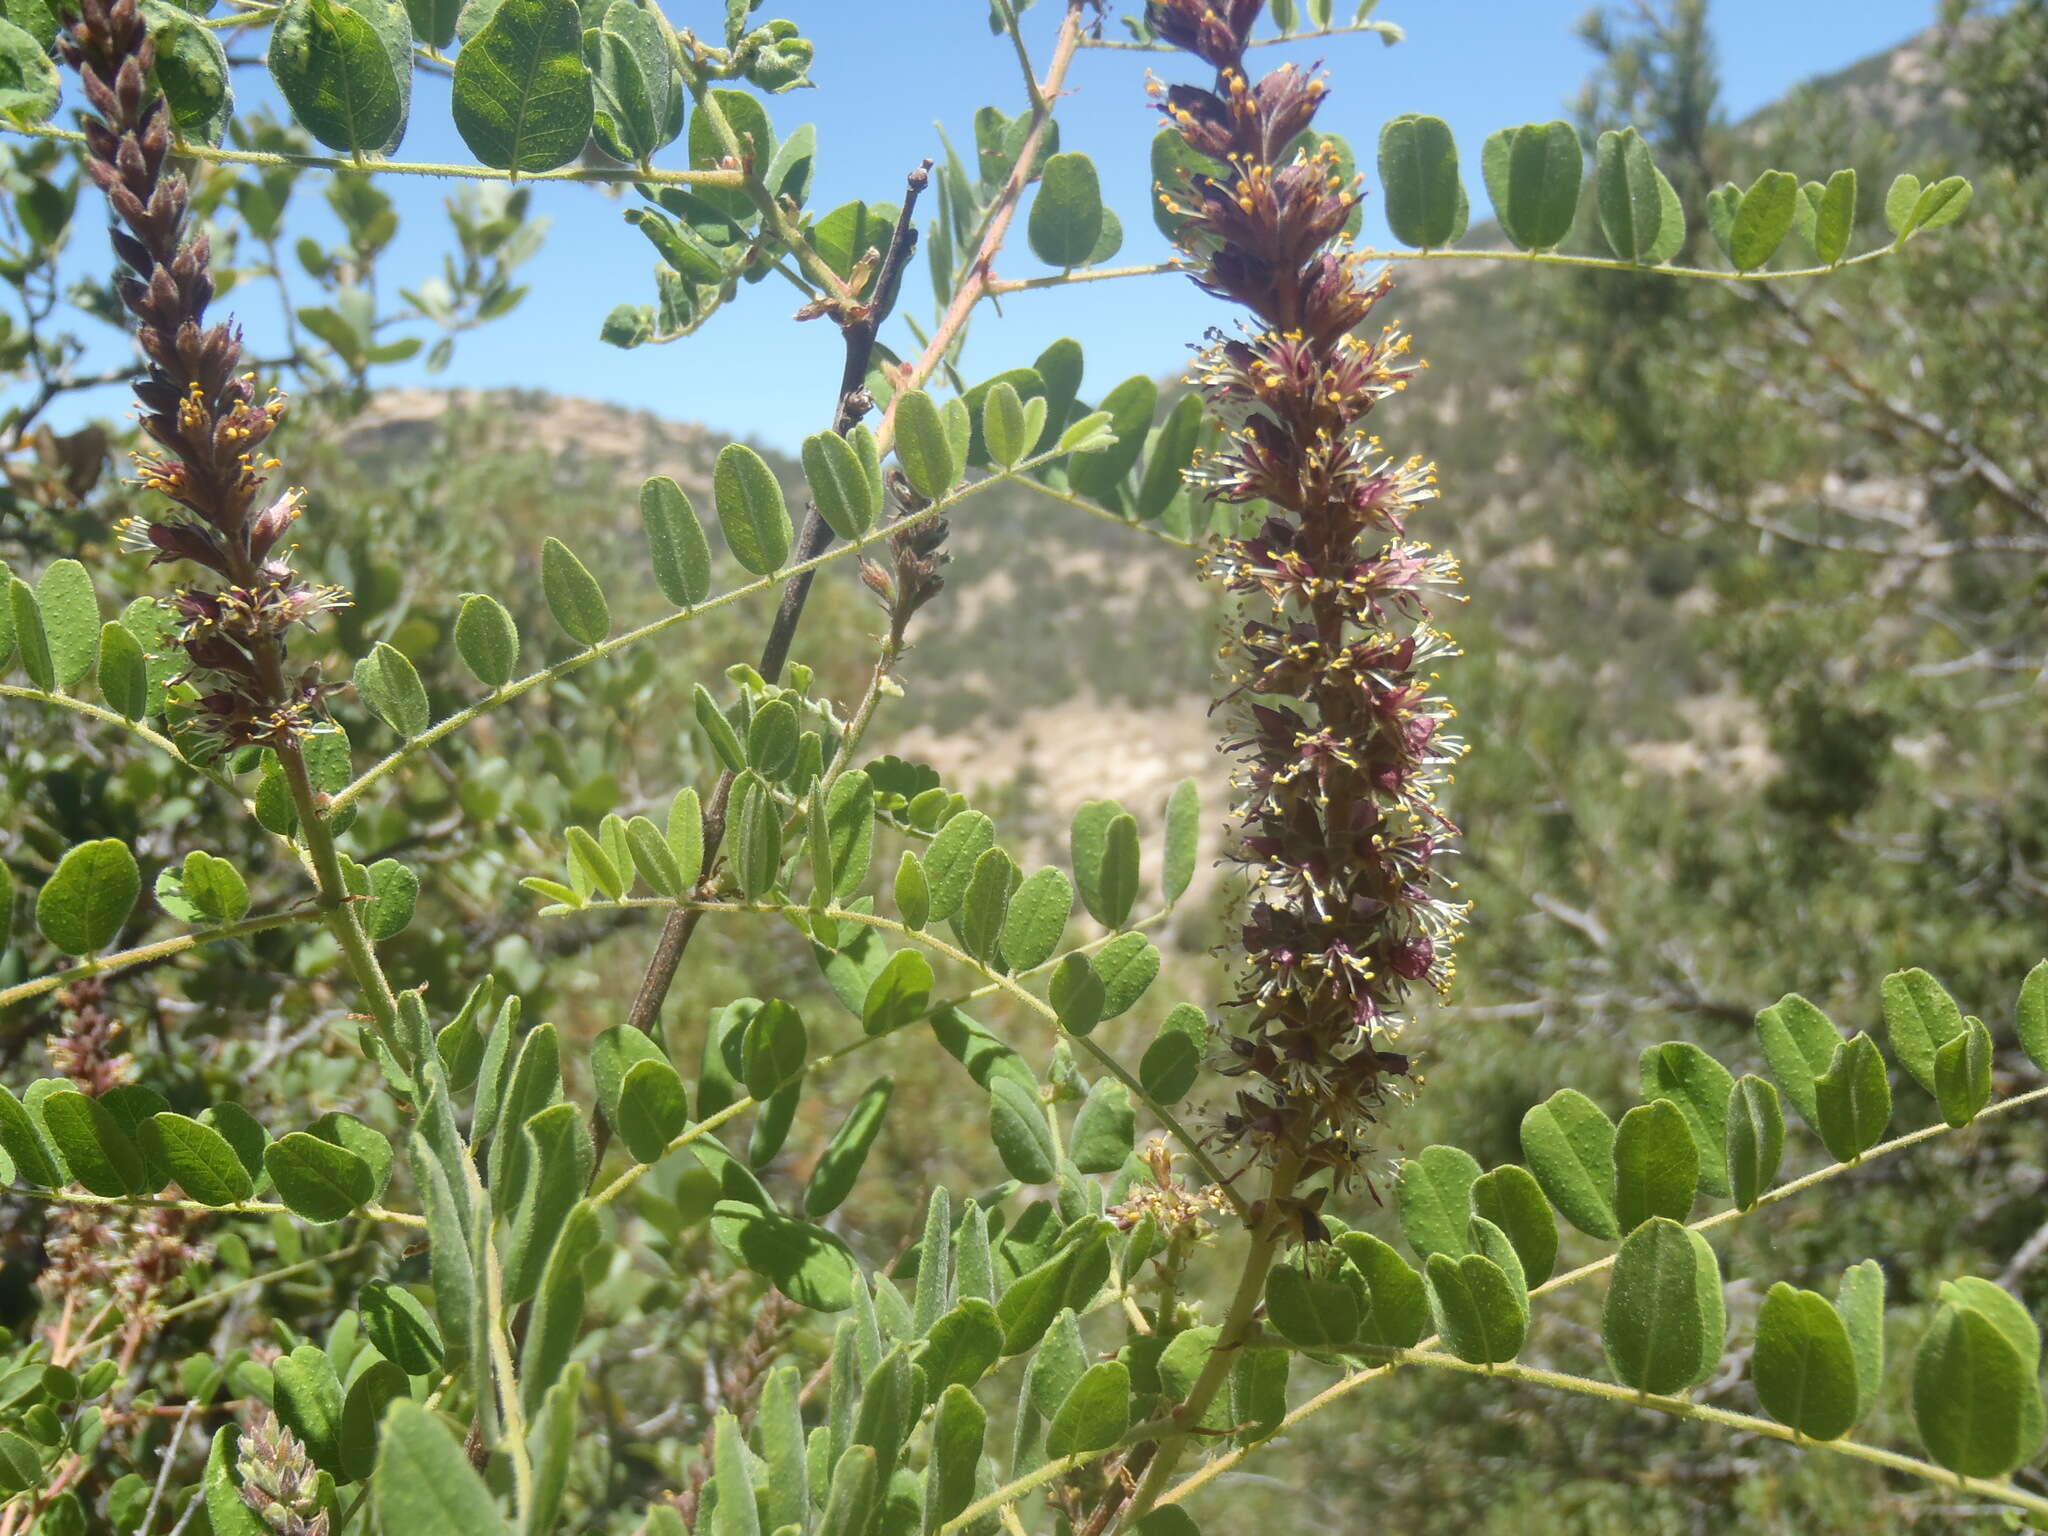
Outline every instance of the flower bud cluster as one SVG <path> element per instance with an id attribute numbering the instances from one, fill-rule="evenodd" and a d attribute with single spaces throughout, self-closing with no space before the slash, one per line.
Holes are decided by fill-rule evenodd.
<path id="1" fill-rule="evenodd" d="M 1360 1172 L 1367 1128 L 1408 1059 L 1390 1049 L 1412 984 L 1449 985 L 1451 945 L 1464 915 L 1435 866 L 1453 830 L 1434 795 L 1459 751 L 1430 667 L 1455 649 L 1428 618 L 1431 593 L 1457 581 L 1456 563 L 1406 535 L 1409 513 L 1435 495 L 1433 466 L 1389 456 L 1365 429 L 1366 416 L 1413 375 L 1405 336 L 1359 332 L 1391 282 L 1367 274 L 1344 232 L 1360 197 L 1334 146 L 1311 132 L 1326 85 L 1290 64 L 1252 81 L 1243 64 L 1257 0 L 1150 0 L 1154 32 L 1215 67 L 1214 87 L 1153 86 L 1166 121 L 1204 168 L 1162 194 L 1196 283 L 1252 314 L 1236 336 L 1211 332 L 1193 378 L 1226 431 L 1223 445 L 1199 458 L 1190 479 L 1211 501 L 1263 504 L 1264 517 L 1249 536 L 1225 542 L 1211 566 L 1243 601 L 1239 625 L 1225 646 L 1241 797 L 1236 856 L 1250 874 L 1243 988 L 1223 1070 L 1243 1080 L 1223 1124 L 1225 1138 L 1310 1175 L 1328 1168 L 1340 1182 Z"/>
<path id="2" fill-rule="evenodd" d="M 167 103 L 150 78 L 156 52 L 136 0 L 81 0 L 63 38 L 64 57 L 77 70 L 85 102 L 86 169 L 115 215 L 111 239 L 124 268 L 116 283 L 149 366 L 134 386 L 142 429 L 155 446 L 135 456 L 141 483 L 174 504 L 164 516 L 130 520 L 123 533 L 160 563 L 187 559 L 222 578 L 219 589 L 182 591 L 174 600 L 184 648 L 205 689 L 200 708 L 208 724 L 227 744 L 270 744 L 314 724 L 321 687 L 310 677 L 289 683 L 282 672 L 285 632 L 343 600 L 335 590 L 308 585 L 277 552 L 279 541 L 300 514 L 300 497 L 293 490 L 265 499 L 266 479 L 277 466 L 264 447 L 284 416 L 284 401 L 273 394 L 260 399 L 253 374 L 235 372 L 242 357 L 239 329 L 230 322 L 205 322 L 213 287 L 208 236 L 188 233 L 190 201 L 184 176 L 167 167 L 172 127 Z"/>

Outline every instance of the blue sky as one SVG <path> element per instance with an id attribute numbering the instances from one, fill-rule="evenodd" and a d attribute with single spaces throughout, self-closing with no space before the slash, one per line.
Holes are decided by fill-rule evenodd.
<path id="1" fill-rule="evenodd" d="M 599 322 L 614 304 L 651 302 L 653 250 L 619 215 L 626 204 L 587 186 L 537 186 L 534 206 L 554 219 L 544 250 L 523 272 L 533 292 L 512 317 L 461 339 L 452 366 L 431 380 L 417 365 L 380 371 L 382 382 L 537 387 L 641 407 L 789 449 L 826 422 L 838 373 L 839 342 L 828 322 L 791 323 L 794 291 L 775 279 L 743 290 L 738 301 L 688 342 L 622 352 L 597 340 Z M 911 165 L 938 150 L 937 123 L 971 153 L 971 116 L 984 103 L 1018 111 L 1023 92 L 1009 44 L 987 32 L 985 0 L 770 0 L 761 13 L 794 19 L 817 44 L 816 88 L 770 100 L 778 133 L 814 121 L 821 145 L 813 203 L 822 210 L 854 197 L 894 200 Z M 1571 29 L 1588 0 L 1384 0 L 1378 14 L 1405 27 L 1408 40 L 1389 48 L 1370 36 L 1326 40 L 1320 47 L 1335 91 L 1319 122 L 1369 153 L 1382 122 L 1400 112 L 1434 112 L 1454 127 L 1472 188 L 1475 221 L 1486 207 L 1476 168 L 1478 146 L 1493 128 L 1563 115 L 1591 61 Z M 1149 277 L 1011 297 L 1000 319 L 983 308 L 966 356 L 971 377 L 1027 362 L 1055 336 L 1071 333 L 1085 343 L 1091 392 L 1134 372 L 1171 372 L 1191 334 L 1217 317 L 1194 303 L 1183 278 Z M 1932 0 L 1714 0 L 1726 110 L 1738 118 L 1808 76 L 1833 70 L 1901 40 L 1931 21 Z M 1176 79 L 1195 76 L 1177 56 L 1098 51 L 1079 58 L 1060 110 L 1063 148 L 1088 151 L 1101 169 L 1106 200 L 1121 213 L 1127 238 L 1118 263 L 1159 260 L 1168 253 L 1147 215 L 1146 148 L 1156 125 L 1142 88 L 1147 64 Z M 395 176 L 382 183 L 399 204 L 404 228 L 383 269 L 386 294 L 432 273 L 448 243 L 441 182 Z M 420 75 L 401 159 L 470 159 L 449 122 L 445 82 Z M 275 344 L 268 292 L 252 286 L 239 297 L 254 347 Z M 714 32 L 723 7 L 714 0 L 668 0 L 672 20 Z M 997 267 L 1005 277 L 1044 271 L 1018 237 Z M 928 319 L 932 292 L 921 266 L 904 285 L 905 306 Z M 1026 16 L 1042 54 L 1061 7 L 1043 0 Z M 1371 196 L 1365 238 L 1385 236 Z M 266 83 L 244 75 L 238 85 L 252 96 Z M 676 144 L 657 163 L 683 163 Z M 310 186 L 294 201 L 319 208 Z"/>

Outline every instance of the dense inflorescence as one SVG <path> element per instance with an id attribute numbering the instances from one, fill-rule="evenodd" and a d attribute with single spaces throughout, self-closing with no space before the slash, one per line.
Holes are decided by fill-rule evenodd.
<path id="1" fill-rule="evenodd" d="M 1431 665 L 1454 650 L 1429 621 L 1428 595 L 1458 579 L 1454 562 L 1406 536 L 1411 509 L 1435 495 L 1432 466 L 1390 458 L 1363 425 L 1377 402 L 1402 389 L 1415 369 L 1399 333 L 1357 334 L 1391 282 L 1368 275 L 1344 232 L 1359 198 L 1335 147 L 1310 132 L 1325 84 L 1291 65 L 1251 81 L 1242 62 L 1259 0 L 1152 0 L 1148 15 L 1158 35 L 1215 67 L 1214 88 L 1154 85 L 1169 126 L 1206 165 L 1164 196 L 1198 285 L 1249 310 L 1255 322 L 1229 337 L 1212 331 L 1193 379 L 1226 429 L 1225 444 L 1200 458 L 1190 478 L 1210 500 L 1262 504 L 1265 515 L 1250 536 L 1226 542 L 1212 566 L 1244 603 L 1241 625 L 1226 644 L 1242 798 L 1236 855 L 1251 875 L 1244 984 L 1224 1070 L 1243 1079 L 1223 1134 L 1305 1178 L 1328 1168 L 1340 1182 L 1357 1174 L 1389 1078 L 1409 1072 L 1408 1058 L 1390 1050 L 1411 984 L 1449 985 L 1451 944 L 1463 916 L 1435 865 L 1453 831 L 1434 795 L 1459 747 L 1445 732 L 1451 709 L 1432 689 Z"/>
<path id="2" fill-rule="evenodd" d="M 150 77 L 155 50 L 136 0 L 82 0 L 62 43 L 91 111 L 83 115 L 89 175 L 105 194 L 115 219 L 110 238 L 125 269 L 116 282 L 149 368 L 134 386 L 142 429 L 156 446 L 136 456 L 141 482 L 175 504 L 168 516 L 132 522 L 125 532 L 159 562 L 189 560 L 219 576 L 221 586 L 180 590 L 173 599 L 184 649 L 202 683 L 201 716 L 228 744 L 273 744 L 315 722 L 322 688 L 311 676 L 287 681 L 282 665 L 285 633 L 340 600 L 333 590 L 309 586 L 275 550 L 301 510 L 296 492 L 263 499 L 267 475 L 278 466 L 263 450 L 284 415 L 284 402 L 273 394 L 259 400 L 254 375 L 235 373 L 241 359 L 240 331 L 230 322 L 205 323 L 213 292 L 209 243 L 203 230 L 187 239 L 189 196 L 185 178 L 165 164 L 171 147 L 171 113 Z"/>

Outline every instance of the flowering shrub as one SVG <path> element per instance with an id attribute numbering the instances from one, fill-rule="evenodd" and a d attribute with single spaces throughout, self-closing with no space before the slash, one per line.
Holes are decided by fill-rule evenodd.
<path id="1" fill-rule="evenodd" d="M 1715 263 L 1678 266 L 1688 215 L 1640 136 L 1614 130 L 1587 151 L 1569 123 L 1503 129 L 1483 156 L 1504 247 L 1469 250 L 1455 144 L 1436 118 L 1389 122 L 1376 161 L 1397 251 L 1359 249 L 1354 153 L 1314 122 L 1330 88 L 1294 64 L 1255 75 L 1257 0 L 1153 0 L 1115 40 L 1089 0 L 1059 6 L 1042 72 L 1028 5 L 996 0 L 991 21 L 1025 63 L 1025 110 L 977 116 L 975 174 L 951 156 L 906 170 L 899 202 L 811 210 L 809 130 L 778 139 L 762 100 L 806 81 L 812 43 L 732 0 L 717 44 L 633 0 L 405 6 L 297 0 L 201 22 L 154 0 L 86 0 L 41 35 L 8 9 L 16 220 L 49 234 L 58 159 L 75 153 L 112 210 L 117 299 L 140 346 L 137 547 L 195 581 L 102 620 L 93 572 L 29 541 L 0 617 L 11 719 L 73 721 L 137 751 L 136 791 L 18 820 L 6 900 L 26 913 L 0 971 L 0 1015 L 45 1038 L 52 1074 L 0 1092 L 9 1229 L 33 1234 L 38 1292 L 0 1343 L 0 1531 L 385 1532 L 1190 1532 L 1210 1487 L 1284 1433 L 1406 1366 L 1576 1393 L 1860 1461 L 2038 1519 L 2048 1501 L 2023 1472 L 2048 1437 L 2036 1323 L 1991 1280 L 1893 1274 L 1935 1297 L 1906 1371 L 1922 1456 L 1855 1439 L 1886 1383 L 1886 1269 L 1866 1258 L 1826 1293 L 1771 1283 L 1737 1352 L 1758 1413 L 1698 1400 L 1731 1351 L 1716 1229 L 2048 1095 L 1999 1091 L 1998 1039 L 1921 969 L 1884 979 L 1885 1051 L 1791 994 L 1755 1016 L 1764 1073 L 1737 1074 L 1686 1040 L 1656 1045 L 1619 1120 L 1568 1086 L 1526 1109 L 1516 1163 L 1433 1145 L 1376 1179 L 1378 1126 L 1423 1086 L 1399 1032 L 1415 993 L 1448 990 L 1464 911 L 1442 869 L 1457 833 L 1440 800 L 1460 749 L 1437 675 L 1457 651 L 1431 619 L 1458 571 L 1409 531 L 1435 515 L 1435 474 L 1365 430 L 1416 376 L 1405 336 L 1367 323 L 1394 290 L 1382 259 L 1498 259 L 1758 286 L 1878 259 L 1962 213 L 1969 184 L 1901 175 L 1884 202 L 1892 239 L 1858 255 L 1855 173 L 1806 184 L 1779 170 L 1708 198 Z M 831 423 L 803 442 L 801 522 L 767 459 L 737 443 L 708 456 L 709 496 L 735 582 L 683 485 L 656 475 L 639 495 L 652 619 L 620 629 L 611 592 L 555 529 L 537 554 L 537 606 L 465 589 L 451 607 L 455 670 L 420 670 L 440 633 L 348 629 L 379 596 L 307 579 L 286 536 L 319 492 L 268 494 L 285 411 L 214 306 L 222 207 L 272 256 L 293 178 L 328 171 L 346 248 L 301 256 L 334 300 L 298 316 L 328 352 L 288 362 L 343 398 L 419 345 L 378 341 L 387 320 L 457 335 L 510 311 L 529 224 L 517 190 L 450 206 L 465 263 L 382 318 L 366 276 L 393 227 L 375 178 L 449 171 L 397 160 L 415 68 L 450 69 L 455 125 L 494 188 L 540 176 L 618 184 L 661 259 L 654 303 L 614 309 L 604 336 L 622 347 L 678 342 L 772 271 L 845 340 Z M 1192 781 L 1164 806 L 1160 913 L 1137 916 L 1143 837 L 1113 799 L 1079 808 L 1066 867 L 1036 868 L 933 769 L 865 746 L 979 500 L 1008 487 L 1047 495 L 1197 553 L 1234 602 L 1219 730 L 1239 766 L 1229 857 L 1245 874 L 1220 995 L 1165 1007 L 1153 926 L 1186 896 L 1204 849 Z M 757 660 L 698 684 L 662 789 L 537 789 L 507 813 L 504 760 L 465 746 L 531 695 L 582 700 L 670 632 L 779 592 Z M 957 347 L 980 303 L 1021 289 L 1170 271 L 1241 311 L 1164 411 L 1149 377 L 1083 400 L 1078 345 L 963 389 Z M 1055 152 L 1055 107 L 1077 51 L 1112 44 L 1196 59 L 1209 81 L 1158 86 L 1157 221 L 1180 254 L 1165 266 L 1107 269 L 1121 235 L 1085 155 Z M 527 1015 L 549 986 L 545 947 L 497 926 L 520 891 L 518 928 L 647 941 L 630 1004 L 587 1039 Z M 900 1097 L 891 1073 L 844 1092 L 850 1056 L 941 1059 L 933 1186 L 893 1252 L 876 1147 Z M 1604 1380 L 1532 1361 L 1537 1300 L 1602 1279 Z M 882 619 L 870 663 L 828 671 L 859 618 L 805 660 L 804 626 L 849 555 Z M 269 28 L 268 67 L 295 126 L 237 118 L 218 41 Z M 767 928 L 742 985 L 679 1005 L 707 926 Z M 879 340 L 920 255 L 932 271 L 936 312 L 910 357 Z M 2018 993 L 2015 1044 L 2048 1069 L 2048 963 Z M 1390 30 L 1371 16 L 1273 5 L 1280 37 Z M 967 1100 L 1003 1181 L 979 1191 L 942 1094 Z M 42 381 L 14 436 L 70 385 L 68 358 L 34 340 L 19 361 Z M 445 791 L 475 856 L 440 860 L 427 797 Z M 1892 1065 L 1925 1094 L 1935 1119 L 1893 1137 Z M 1825 1155 L 1786 1180 L 1788 1098 Z M 1048 276 L 996 275 L 1017 217 Z M 59 129 L 52 45 L 76 75 L 81 130 Z M 201 796 L 235 829 L 229 855 L 194 845 Z M 167 1047 L 163 1015 L 206 1013 L 211 1044 Z M 536 780 L 569 778 L 570 753 L 542 723 Z M 1416 1262 L 1366 1226 L 1382 1197 Z M 20 270 L 54 284 L 56 237 Z M 140 584 L 138 562 L 107 559 L 101 580 Z M 688 127 L 686 169 L 655 163 Z M 1583 226 L 1610 254 L 1560 250 Z"/>

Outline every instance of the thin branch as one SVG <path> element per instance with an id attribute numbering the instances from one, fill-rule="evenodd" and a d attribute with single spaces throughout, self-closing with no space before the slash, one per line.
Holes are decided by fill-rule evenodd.
<path id="1" fill-rule="evenodd" d="M 211 944 L 297 923 L 319 922 L 322 914 L 311 910 L 292 910 L 199 930 L 142 946 L 88 959 L 70 968 L 38 977 L 0 990 L 0 1009 L 51 992 L 76 980 L 126 970 Z"/>
<path id="2" fill-rule="evenodd" d="M 184 143 L 174 152 L 181 158 L 222 164 L 355 172 L 366 175 L 398 175 L 490 181 L 546 182 L 742 188 L 747 174 L 737 170 L 663 170 L 632 167 L 572 166 L 548 171 L 519 173 L 468 163 L 406 162 L 306 153 L 239 150 Z M 83 145 L 83 133 L 73 130 L 0 121 L 0 133 Z"/>
<path id="3" fill-rule="evenodd" d="M 208 1205 L 194 1200 L 136 1196 L 102 1196 L 79 1190 L 30 1188 L 20 1192 L 31 1198 L 58 1204 L 105 1208 L 176 1210 L 196 1214 L 216 1216 L 296 1216 L 289 1206 L 277 1202 L 245 1201 L 222 1205 Z M 366 1219 L 389 1224 L 424 1229 L 427 1223 L 423 1216 L 392 1210 L 379 1204 L 365 1204 L 355 1213 Z"/>
<path id="4" fill-rule="evenodd" d="M 916 239 L 914 211 L 918 196 L 927 187 L 932 162 L 928 159 L 908 175 L 904 200 L 876 281 L 873 301 L 857 310 L 843 326 L 844 360 L 831 431 L 843 438 L 871 407 L 864 385 L 879 328 L 894 300 Z M 779 680 L 811 589 L 815 567 L 833 541 L 834 535 L 813 502 L 807 510 L 796 553 L 797 559 L 762 650 L 757 672 L 771 685 Z M 699 918 L 680 906 L 668 916 L 627 1019 L 641 1031 L 651 1033 Z M 704 864 L 708 871 L 722 844 L 734 774 L 729 768 L 716 782 L 703 815 Z M 900 524 L 877 527 L 885 536 Z"/>

